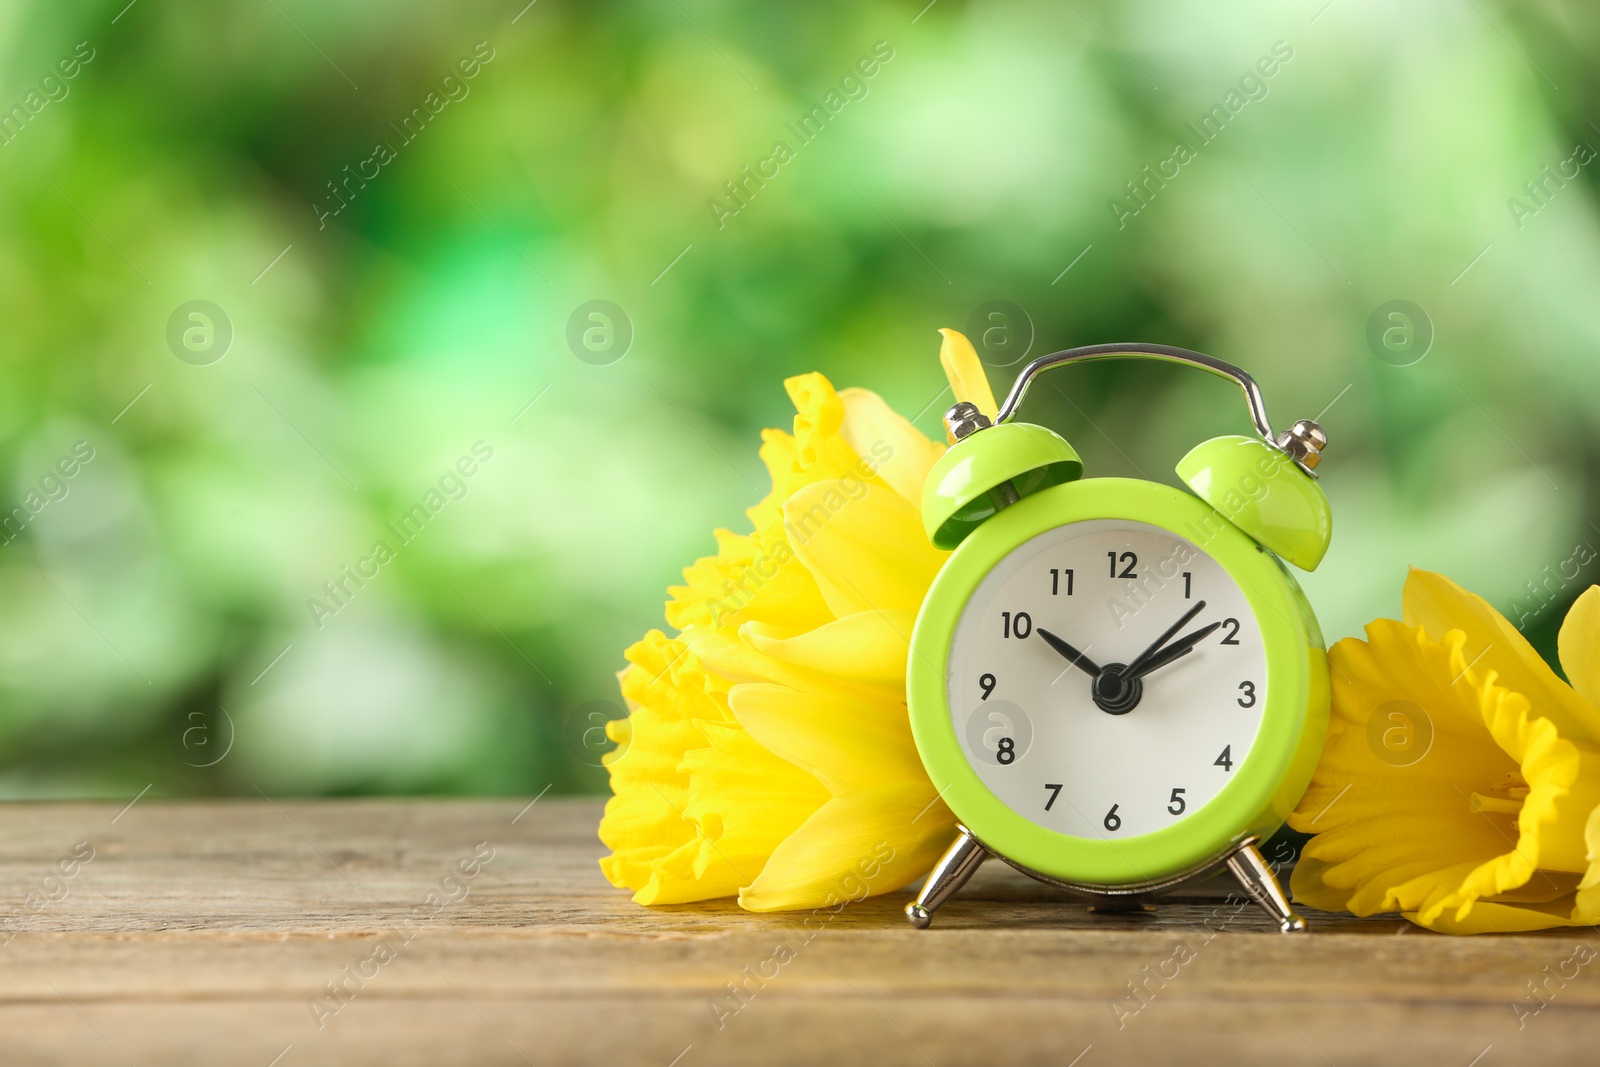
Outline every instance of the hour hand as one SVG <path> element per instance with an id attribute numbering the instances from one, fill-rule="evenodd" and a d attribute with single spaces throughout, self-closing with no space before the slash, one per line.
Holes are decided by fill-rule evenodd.
<path id="1" fill-rule="evenodd" d="M 1098 677 L 1102 672 L 1102 668 L 1077 649 L 1049 631 L 1040 628 L 1035 630 L 1043 640 L 1060 655 L 1092 677 Z"/>

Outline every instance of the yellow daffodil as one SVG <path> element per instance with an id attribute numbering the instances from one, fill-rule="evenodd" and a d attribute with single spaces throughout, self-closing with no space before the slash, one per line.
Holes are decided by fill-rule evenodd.
<path id="1" fill-rule="evenodd" d="M 757 912 L 833 905 L 838 900 L 898 889 L 929 869 L 953 837 L 953 820 L 923 770 L 910 733 L 905 702 L 906 657 L 917 610 L 945 555 L 929 546 L 918 515 L 923 481 L 943 450 L 868 390 L 835 391 L 823 376 L 810 373 L 785 382 L 797 411 L 792 434 L 768 429 L 760 453 L 772 480 L 772 492 L 747 512 L 753 533 L 715 532 L 719 552 L 690 566 L 665 609 L 676 638 L 654 630 L 630 649 L 620 683 L 631 714 L 607 727 L 618 748 L 606 757 L 612 788 L 599 836 L 613 852 L 600 863 L 607 878 L 643 904 L 672 904 L 737 894 L 741 906 Z M 980 365 L 963 337 L 946 334 L 944 358 L 960 398 L 988 393 Z"/>
<path id="2" fill-rule="evenodd" d="M 1295 896 L 1312 907 L 1364 915 L 1395 910 L 1422 926 L 1453 933 L 1521 931 L 1600 922 L 1600 588 L 1592 587 L 1576 600 L 1559 633 L 1559 657 L 1571 684 L 1561 681 L 1514 628 L 1486 602 L 1437 574 L 1413 569 L 1403 591 L 1404 622 L 1380 619 L 1366 627 L 1366 640 L 1346 639 L 1332 648 L 1333 712 L 1330 733 L 1312 786 L 1289 821 L 1295 829 L 1315 833 L 1292 877 Z"/>

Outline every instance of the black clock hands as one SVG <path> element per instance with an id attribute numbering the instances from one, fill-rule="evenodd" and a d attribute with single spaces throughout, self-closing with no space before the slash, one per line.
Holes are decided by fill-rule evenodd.
<path id="1" fill-rule="evenodd" d="M 1035 631 L 1056 652 L 1089 675 L 1091 679 L 1091 696 L 1098 707 L 1112 714 L 1122 714 L 1134 707 L 1142 694 L 1142 685 L 1137 678 L 1124 678 L 1125 667 L 1120 664 L 1111 664 L 1101 667 L 1077 649 L 1054 634 L 1037 627 Z"/>
<path id="2" fill-rule="evenodd" d="M 1102 675 L 1102 668 L 1091 660 L 1086 655 L 1051 632 L 1039 628 L 1035 630 L 1043 640 L 1054 650 L 1073 665 L 1078 667 L 1093 678 Z"/>
<path id="3" fill-rule="evenodd" d="M 1221 626 L 1221 622 L 1214 622 L 1182 638 L 1163 648 L 1135 669 L 1131 665 L 1128 673 L 1133 677 L 1141 677 L 1154 671 L 1193 651 L 1194 647 Z"/>
<path id="4" fill-rule="evenodd" d="M 1174 635 L 1186 625 L 1202 610 L 1206 607 L 1206 601 L 1201 599 L 1176 622 L 1165 631 L 1147 648 L 1128 664 L 1126 673 L 1131 676 L 1142 674 L 1144 665 L 1161 650 Z"/>
<path id="5" fill-rule="evenodd" d="M 1035 632 L 1057 653 L 1091 677 L 1091 696 L 1097 706 L 1111 714 L 1122 714 L 1132 709 L 1138 702 L 1142 694 L 1142 683 L 1136 678 L 1127 676 L 1128 667 L 1116 663 L 1100 666 L 1079 650 L 1056 635 L 1041 628 L 1035 628 Z"/>
<path id="6" fill-rule="evenodd" d="M 1102 667 L 1060 637 L 1042 628 L 1036 628 L 1037 634 L 1058 654 L 1091 677 L 1091 696 L 1097 707 L 1110 714 L 1120 715 L 1132 710 L 1141 700 L 1143 689 L 1142 677 L 1191 653 L 1198 644 L 1220 627 L 1221 623 L 1214 622 L 1173 641 L 1174 636 L 1207 606 L 1201 599 L 1129 664 L 1109 663 Z"/>

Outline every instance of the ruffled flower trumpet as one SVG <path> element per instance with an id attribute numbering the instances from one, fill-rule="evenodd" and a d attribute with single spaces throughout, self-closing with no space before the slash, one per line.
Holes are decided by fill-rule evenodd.
<path id="1" fill-rule="evenodd" d="M 1289 822 L 1298 830 L 1315 833 L 1292 877 L 1295 896 L 1312 907 L 1364 915 L 1395 910 L 1422 926 L 1453 933 L 1533 930 L 1600 922 L 1600 587 L 1580 595 L 1559 632 L 1559 656 L 1571 684 L 1562 682 L 1515 629 L 1486 602 L 1437 574 L 1413 569 L 1403 590 L 1404 621 L 1378 619 L 1366 628 L 1366 640 L 1346 639 L 1332 648 L 1333 714 L 1329 738 L 1313 784 Z"/>

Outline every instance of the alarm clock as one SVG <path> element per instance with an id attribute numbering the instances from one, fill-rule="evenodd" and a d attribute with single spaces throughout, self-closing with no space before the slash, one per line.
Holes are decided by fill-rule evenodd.
<path id="1" fill-rule="evenodd" d="M 936 790 L 958 819 L 958 835 L 905 913 L 920 929 L 990 855 L 1041 881 L 1092 899 L 1099 910 L 1143 910 L 1148 897 L 1226 867 L 1285 933 L 1305 929 L 1257 846 L 1281 826 L 1309 784 L 1328 730 L 1328 663 L 1317 621 L 1288 564 L 1310 572 L 1322 560 L 1331 536 L 1331 512 L 1315 472 L 1328 438 L 1311 420 L 1274 435 L 1256 382 L 1242 369 L 1201 353 L 1157 345 L 1119 344 L 1078 348 L 1041 357 L 1024 369 L 992 422 L 971 403 L 957 403 L 944 417 L 954 443 L 930 471 L 920 505 L 926 531 L 937 548 L 953 549 L 926 596 L 912 635 L 907 682 L 909 715 L 917 749 Z M 1202 370 L 1235 382 L 1243 393 L 1257 436 L 1223 436 L 1199 443 L 1176 466 L 1190 493 L 1162 483 L 1126 478 L 1085 478 L 1075 449 L 1051 429 L 1015 418 L 1024 397 L 1041 376 L 1068 366 L 1112 359 L 1153 360 Z"/>

